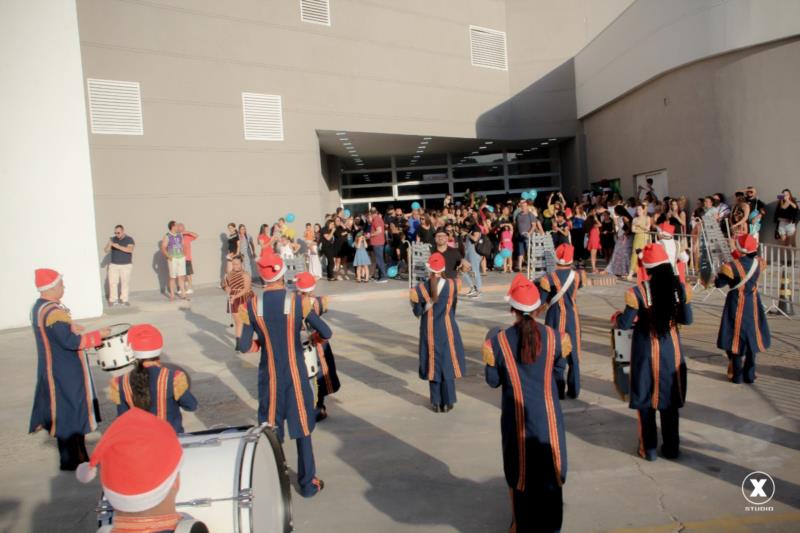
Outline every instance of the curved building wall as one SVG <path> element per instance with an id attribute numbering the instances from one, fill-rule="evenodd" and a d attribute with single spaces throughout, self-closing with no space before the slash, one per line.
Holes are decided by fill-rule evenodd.
<path id="1" fill-rule="evenodd" d="M 575 56 L 575 72 L 577 115 L 581 118 L 653 78 L 678 67 L 706 58 L 744 48 L 800 34 L 800 3 L 796 0 L 638 0 L 632 4 L 612 23 Z"/>
<path id="2" fill-rule="evenodd" d="M 800 83 L 800 37 L 733 52 L 698 62 L 665 74 L 584 118 L 583 125 L 587 143 L 588 173 L 592 181 L 605 178 L 621 177 L 625 194 L 634 194 L 634 175 L 662 169 L 667 169 L 669 189 L 673 195 L 684 195 L 692 199 L 718 191 L 730 194 L 736 189 L 751 184 L 757 186 L 765 203 L 773 202 L 779 190 L 785 187 L 797 188 L 800 163 L 800 100 L 798 90 Z"/>

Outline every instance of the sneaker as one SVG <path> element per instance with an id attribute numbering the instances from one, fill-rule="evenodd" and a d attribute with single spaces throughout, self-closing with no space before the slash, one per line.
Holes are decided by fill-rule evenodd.
<path id="1" fill-rule="evenodd" d="M 382 283 L 380 284 L 387 283 L 388 283 L 388 279 L 386 278 L 382 278 L 375 281 L 377 283 Z"/>
<path id="2" fill-rule="evenodd" d="M 185 294 L 192 294 L 194 293 L 193 289 L 190 288 L 185 291 Z"/>
<path id="3" fill-rule="evenodd" d="M 467 297 L 472 298 L 476 297 L 480 294 L 479 293 L 474 287 L 470 289 L 470 290 L 466 295 Z"/>
<path id="4" fill-rule="evenodd" d="M 108 303 L 108 307 L 113 307 L 117 306 L 117 302 L 115 301 L 113 302 L 109 301 Z"/>
<path id="5" fill-rule="evenodd" d="M 130 303 L 127 301 L 123 302 L 120 304 L 126 307 L 130 307 Z"/>

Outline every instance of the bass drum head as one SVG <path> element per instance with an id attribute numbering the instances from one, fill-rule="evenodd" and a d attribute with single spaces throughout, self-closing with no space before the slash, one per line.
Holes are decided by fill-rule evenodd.
<path id="1" fill-rule="evenodd" d="M 255 533 L 287 533 L 293 531 L 290 486 L 287 467 L 282 447 L 274 431 L 270 428 L 264 427 L 256 444 L 252 459 L 253 463 L 251 471 L 250 485 L 253 491 L 253 497 L 251 531 Z"/>
<path id="2" fill-rule="evenodd" d="M 118 324 L 114 324 L 109 327 L 110 332 L 108 336 L 104 337 L 103 339 L 108 339 L 119 335 L 124 334 L 131 328 L 131 324 L 127 323 L 120 323 Z"/>

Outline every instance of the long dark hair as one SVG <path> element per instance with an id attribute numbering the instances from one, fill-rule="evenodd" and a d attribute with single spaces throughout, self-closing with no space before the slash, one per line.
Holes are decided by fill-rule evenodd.
<path id="1" fill-rule="evenodd" d="M 512 308 L 517 318 L 516 326 L 518 334 L 518 344 L 517 351 L 522 364 L 530 364 L 535 362 L 541 347 L 541 338 L 540 333 L 535 321 L 531 315 L 527 313 L 523 313 L 516 309 Z"/>
<path id="2" fill-rule="evenodd" d="M 148 370 L 144 365 L 144 360 L 139 359 L 134 368 L 129 375 L 130 384 L 132 392 L 134 406 L 149 412 L 151 406 L 150 383 L 150 378 Z"/>
<path id="3" fill-rule="evenodd" d="M 682 308 L 685 298 L 679 279 L 675 274 L 670 264 L 663 264 L 647 270 L 650 279 L 648 284 L 649 288 L 651 303 L 643 317 L 645 326 L 649 327 L 651 334 L 660 337 L 668 335 L 673 327 L 677 328 L 678 323 L 682 321 Z"/>

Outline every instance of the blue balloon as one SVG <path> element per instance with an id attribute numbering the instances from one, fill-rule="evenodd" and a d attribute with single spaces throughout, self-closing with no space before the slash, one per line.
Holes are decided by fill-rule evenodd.
<path id="1" fill-rule="evenodd" d="M 351 216 L 351 211 L 349 209 L 345 209 L 344 212 L 345 217 L 348 218 Z"/>
<path id="2" fill-rule="evenodd" d="M 388 277 L 393 278 L 397 277 L 398 273 L 398 267 L 396 266 L 392 266 L 387 269 L 387 273 Z"/>
<path id="3" fill-rule="evenodd" d="M 533 201 L 534 200 L 537 198 L 538 194 L 536 190 L 534 189 L 529 192 L 529 199 Z"/>
<path id="4" fill-rule="evenodd" d="M 488 206 L 487 207 L 488 211 L 492 213 L 494 212 L 494 207 L 490 205 Z"/>
<path id="5" fill-rule="evenodd" d="M 414 202 L 411 204 L 411 208 L 415 210 L 420 209 L 421 207 L 421 206 L 418 202 Z"/>
<path id="6" fill-rule="evenodd" d="M 530 195 L 529 195 L 528 191 L 526 191 L 522 192 L 522 196 L 521 194 L 523 200 L 528 200 L 530 199 Z"/>
<path id="7" fill-rule="evenodd" d="M 294 222 L 295 218 L 295 215 L 292 213 L 290 213 L 286 215 L 286 221 L 290 223 Z"/>
<path id="8" fill-rule="evenodd" d="M 507 258 L 508 258 L 512 256 L 512 251 L 508 249 L 503 249 L 500 254 L 502 257 Z"/>
<path id="9" fill-rule="evenodd" d="M 499 254 L 495 256 L 493 263 L 496 268 L 502 268 L 504 264 L 505 260 L 505 258 L 501 255 L 503 254 Z"/>

